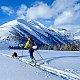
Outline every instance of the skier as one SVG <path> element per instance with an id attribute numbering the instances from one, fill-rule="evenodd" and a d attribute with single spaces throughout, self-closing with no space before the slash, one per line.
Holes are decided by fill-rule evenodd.
<path id="1" fill-rule="evenodd" d="M 35 49 L 36 51 L 37 47 L 33 39 L 32 40 L 32 36 L 29 36 L 28 38 L 28 42 L 27 40 L 25 47 L 24 45 L 24 48 L 29 48 L 29 50 L 31 61 L 32 62 L 36 63 L 36 61 L 33 55 Z"/>

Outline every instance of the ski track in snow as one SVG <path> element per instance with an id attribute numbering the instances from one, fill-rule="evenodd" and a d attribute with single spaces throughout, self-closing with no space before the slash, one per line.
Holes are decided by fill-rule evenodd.
<path id="1" fill-rule="evenodd" d="M 41 65 L 38 63 L 37 62 L 36 68 L 38 68 L 42 70 L 46 71 L 54 75 L 61 77 L 66 80 L 80 80 L 80 77 L 77 75 L 73 73 L 69 72 L 56 69 L 52 67 L 50 67 L 47 65 L 41 64 Z M 17 58 L 18 60 L 28 64 L 28 62 L 26 62 L 26 59 L 22 58 Z M 7 54 L 0 53 L 0 55 L 12 58 L 12 56 Z"/>

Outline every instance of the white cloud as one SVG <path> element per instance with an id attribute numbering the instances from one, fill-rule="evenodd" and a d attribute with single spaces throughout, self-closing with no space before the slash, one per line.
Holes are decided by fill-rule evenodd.
<path id="1" fill-rule="evenodd" d="M 23 4 L 22 4 L 20 8 L 17 12 L 18 19 L 19 18 L 24 18 L 25 19 L 26 17 L 27 20 L 36 19 L 40 18 L 47 19 L 51 18 L 53 15 L 52 8 L 45 3 L 41 2 L 39 2 L 37 3 L 31 7 L 29 8 L 27 8 L 27 6 Z"/>
<path id="2" fill-rule="evenodd" d="M 9 16 L 14 13 L 14 9 L 13 11 L 10 7 L 5 6 L 1 6 L 1 10 L 5 13 L 9 15 Z"/>
<path id="3" fill-rule="evenodd" d="M 18 11 L 17 9 L 17 14 L 18 18 L 26 19 L 25 18 L 25 17 L 27 14 L 27 6 L 23 4 L 22 4 L 20 8 L 19 9 Z"/>
<path id="4" fill-rule="evenodd" d="M 36 3 L 36 7 L 35 5 L 29 8 L 28 7 L 27 14 L 27 18 L 30 19 L 35 19 L 40 18 L 47 19 L 54 18 L 54 19 L 62 14 L 65 10 L 69 10 L 73 8 L 74 5 L 75 7 L 75 0 L 56 0 L 51 4 L 53 5 L 47 5 L 46 3 L 40 2 Z"/>
<path id="5" fill-rule="evenodd" d="M 64 11 L 70 9 L 68 10 L 72 9 L 75 4 L 75 0 L 55 0 L 55 2 L 53 2 L 52 6 L 55 11 L 55 13 L 62 13 Z"/>
<path id="6" fill-rule="evenodd" d="M 39 18 L 48 19 L 52 17 L 53 15 L 53 13 L 51 7 L 46 4 L 45 4 L 41 2 L 36 5 L 38 6 L 35 6 L 28 8 L 27 13 L 27 18 L 30 19 L 35 19 Z"/>
<path id="7" fill-rule="evenodd" d="M 22 5 L 21 6 L 19 10 L 18 9 L 17 14 L 18 18 L 21 18 L 29 20 L 34 19 L 39 19 L 39 18 L 43 19 L 47 19 L 54 18 L 53 23 L 54 21 L 54 25 L 61 25 L 65 24 L 63 25 L 70 24 L 80 24 L 80 3 L 78 3 L 76 2 L 80 0 L 56 0 L 54 1 L 53 1 L 52 5 L 47 5 L 46 3 L 40 2 L 36 3 L 36 4 L 29 8 L 25 5 L 24 4 Z"/>
<path id="8" fill-rule="evenodd" d="M 60 1 L 63 1 L 63 3 L 62 3 L 61 2 L 58 4 L 58 2 L 56 6 L 58 5 L 58 6 L 60 6 L 58 10 L 56 9 L 59 12 L 61 11 L 61 14 L 58 14 L 57 17 L 55 18 L 54 25 L 57 25 L 58 26 L 58 25 L 76 24 L 76 25 L 80 25 L 80 3 L 77 4 L 76 1 L 78 1 L 78 0 L 60 0 Z M 61 5 L 64 5 L 64 6 L 61 6 Z M 58 1 L 58 0 L 55 0 Z M 68 1 L 66 2 L 66 1 Z M 60 5 L 59 4 L 60 4 Z"/>
<path id="9" fill-rule="evenodd" d="M 65 11 L 55 19 L 54 24 L 55 25 L 65 25 L 69 24 L 74 25 L 72 24 L 79 25 L 80 25 L 80 11 Z"/>
<path id="10" fill-rule="evenodd" d="M 74 13 L 73 13 L 69 11 L 65 11 L 55 19 L 54 24 L 55 25 L 59 25 L 67 23 L 71 23 L 69 22 L 73 21 Z"/>

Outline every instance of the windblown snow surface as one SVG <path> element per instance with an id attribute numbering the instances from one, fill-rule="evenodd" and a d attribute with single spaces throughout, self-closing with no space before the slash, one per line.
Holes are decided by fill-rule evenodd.
<path id="1" fill-rule="evenodd" d="M 38 50 L 39 54 L 38 54 L 35 50 L 34 55 L 38 63 L 40 63 L 41 67 L 42 66 L 41 68 L 37 68 L 25 63 L 20 61 L 17 59 L 10 58 L 6 56 L 1 55 L 3 54 L 7 54 L 12 55 L 13 52 L 17 52 L 18 54 L 18 56 L 24 56 L 20 58 L 29 59 L 29 55 L 28 50 L 0 50 L 0 79 L 3 80 L 80 80 L 80 61 L 79 63 L 80 59 L 80 52 L 78 51 L 61 51 L 45 50 Z M 41 55 L 43 58 L 43 59 L 39 56 Z"/>

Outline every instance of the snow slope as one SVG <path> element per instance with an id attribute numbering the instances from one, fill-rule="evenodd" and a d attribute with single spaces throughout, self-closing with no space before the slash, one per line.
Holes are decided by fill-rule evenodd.
<path id="1" fill-rule="evenodd" d="M 0 75 L 2 75 L 4 76 L 2 76 L 1 80 L 6 80 L 4 79 L 9 80 L 9 79 L 12 80 L 17 80 L 15 79 L 24 80 L 36 80 L 34 79 L 42 80 L 46 79 L 47 80 L 80 80 L 80 69 L 79 65 L 80 67 L 79 63 L 80 57 L 79 52 L 72 52 L 64 51 L 66 52 L 62 51 L 45 51 L 47 50 L 43 51 L 45 50 L 41 51 L 42 50 L 38 51 L 44 59 L 44 60 L 41 59 L 39 55 L 38 55 L 36 51 L 35 51 L 34 55 L 38 62 L 38 63 L 42 64 L 40 66 L 40 68 L 33 67 L 29 65 L 24 63 L 25 62 L 21 62 L 15 59 L 10 58 L 5 56 L 0 55 L 0 64 L 1 65 L 0 68 L 1 68 Z M 2 53 L 5 54 L 7 53 L 11 55 L 11 53 L 13 53 L 15 51 L 17 52 L 19 56 L 22 56 L 22 50 L 10 50 L 8 51 L 9 50 L 3 51 L 4 50 L 0 51 L 0 54 Z M 28 51 L 24 50 L 23 52 L 24 56 L 24 60 L 26 57 L 28 60 L 29 56 Z M 49 64 L 44 64 L 43 62 L 47 62 Z M 4 67 L 1 67 L 2 65 Z M 5 73 L 6 75 L 3 75 Z M 47 56 L 46 54 L 47 52 Z"/>

